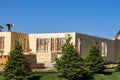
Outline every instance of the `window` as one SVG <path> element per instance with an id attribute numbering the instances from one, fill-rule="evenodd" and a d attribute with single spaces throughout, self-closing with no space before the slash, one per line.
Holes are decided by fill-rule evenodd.
<path id="1" fill-rule="evenodd" d="M 59 52 L 57 53 L 61 52 L 61 47 L 64 43 L 64 38 L 52 38 L 51 41 L 51 51 L 54 52 Z"/>
<path id="2" fill-rule="evenodd" d="M 0 51 L 2 51 L 3 53 L 4 49 L 4 37 L 0 37 Z"/>
<path id="3" fill-rule="evenodd" d="M 18 40 L 20 45 L 22 46 L 22 51 L 25 52 L 25 38 L 19 38 L 19 40 Z"/>
<path id="4" fill-rule="evenodd" d="M 81 53 L 81 49 L 82 39 L 80 38 L 78 38 L 78 52 Z"/>
<path id="5" fill-rule="evenodd" d="M 102 56 L 107 56 L 107 43 L 106 42 L 102 42 Z"/>
<path id="6" fill-rule="evenodd" d="M 37 40 L 36 51 L 39 52 L 48 52 L 48 47 L 49 39 L 45 38 L 38 38 Z"/>

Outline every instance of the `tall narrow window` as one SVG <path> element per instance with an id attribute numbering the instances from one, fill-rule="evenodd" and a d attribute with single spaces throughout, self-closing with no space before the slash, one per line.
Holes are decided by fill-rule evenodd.
<path id="1" fill-rule="evenodd" d="M 52 38 L 51 41 L 51 51 L 54 52 L 60 53 L 61 51 L 61 47 L 64 43 L 64 38 Z"/>
<path id="2" fill-rule="evenodd" d="M 48 47 L 49 39 L 45 38 L 46 39 L 42 38 L 38 38 L 37 40 L 36 51 L 39 52 L 48 52 Z"/>
<path id="3" fill-rule="evenodd" d="M 0 37 L 0 50 L 3 51 L 4 51 L 4 37 Z"/>
<path id="4" fill-rule="evenodd" d="M 51 42 L 51 51 L 54 51 L 54 43 L 55 45 L 54 40 L 52 37 Z"/>
<path id="5" fill-rule="evenodd" d="M 82 39 L 80 38 L 78 38 L 78 52 L 81 53 L 81 49 Z"/>
<path id="6" fill-rule="evenodd" d="M 26 41 L 25 38 L 19 38 L 19 43 L 22 47 L 22 51 L 25 52 L 25 45 L 26 47 L 25 42 Z"/>
<path id="7" fill-rule="evenodd" d="M 107 43 L 106 42 L 102 42 L 102 56 L 107 56 Z"/>

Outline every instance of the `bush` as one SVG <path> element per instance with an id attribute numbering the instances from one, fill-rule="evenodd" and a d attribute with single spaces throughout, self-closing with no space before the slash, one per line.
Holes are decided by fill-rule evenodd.
<path id="1" fill-rule="evenodd" d="M 65 42 L 63 46 L 62 47 L 62 53 L 61 51 L 62 56 L 58 59 L 56 59 L 56 63 L 55 66 L 58 71 L 58 75 L 65 78 L 69 80 L 85 80 L 86 76 L 87 78 L 88 73 L 84 68 L 84 61 L 80 56 L 76 50 L 72 43 L 70 43 L 72 37 L 68 34 L 65 40 Z"/>
<path id="2" fill-rule="evenodd" d="M 4 76 L 6 80 L 24 80 L 28 77 L 26 76 L 30 76 L 32 73 L 31 69 L 24 56 L 22 52 L 22 47 L 18 44 L 20 43 L 16 43 L 15 47 L 13 48 L 15 49 L 10 52 L 10 56 L 6 64 L 4 69 L 3 76 Z"/>
<path id="3" fill-rule="evenodd" d="M 88 70 L 93 73 L 101 73 L 105 70 L 106 66 L 105 68 L 105 63 L 103 59 L 102 58 L 100 51 L 97 46 L 92 46 L 89 51 L 88 54 L 85 59 L 85 65 Z"/>

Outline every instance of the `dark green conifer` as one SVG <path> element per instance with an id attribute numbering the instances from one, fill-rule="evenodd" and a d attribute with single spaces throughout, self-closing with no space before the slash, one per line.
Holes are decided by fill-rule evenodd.
<path id="1" fill-rule="evenodd" d="M 14 48 L 15 49 L 10 52 L 10 56 L 5 66 L 4 71 L 4 76 L 6 80 L 27 80 L 27 77 L 31 75 L 32 73 L 31 69 L 24 56 L 22 52 L 22 48 L 19 44 L 18 42 L 17 42 Z"/>
<path id="2" fill-rule="evenodd" d="M 55 66 L 58 71 L 59 75 L 60 76 L 65 78 L 69 80 L 85 80 L 86 77 L 88 72 L 84 69 L 84 61 L 80 56 L 76 50 L 72 43 L 70 43 L 70 42 L 72 38 L 70 35 L 71 34 L 68 34 L 65 40 L 65 42 L 63 46 L 62 45 L 62 50 L 61 54 L 62 56 L 58 59 L 56 59 L 56 63 Z"/>
<path id="3" fill-rule="evenodd" d="M 106 67 L 105 68 L 105 63 L 101 55 L 99 48 L 95 45 L 91 47 L 85 59 L 85 65 L 88 69 L 90 72 L 96 73 L 100 73 L 104 71 Z"/>

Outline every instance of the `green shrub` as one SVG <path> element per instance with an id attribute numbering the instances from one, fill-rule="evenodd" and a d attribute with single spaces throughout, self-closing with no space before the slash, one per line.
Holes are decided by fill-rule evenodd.
<path id="1" fill-rule="evenodd" d="M 25 80 L 28 75 L 29 77 L 32 73 L 31 69 L 24 56 L 22 52 L 22 47 L 18 44 L 20 43 L 17 43 L 14 48 L 15 49 L 10 52 L 10 56 L 6 64 L 4 69 L 3 76 L 4 76 L 6 80 L 15 80 L 13 79 L 18 80 Z"/>
<path id="2" fill-rule="evenodd" d="M 89 51 L 88 54 L 85 59 L 85 65 L 88 70 L 93 73 L 100 73 L 104 72 L 104 71 L 106 67 L 105 68 L 105 63 L 103 59 L 102 58 L 100 51 L 97 46 L 92 46 Z"/>
<path id="3" fill-rule="evenodd" d="M 58 71 L 58 75 L 65 78 L 69 80 L 85 80 L 86 76 L 87 78 L 88 73 L 84 68 L 84 61 L 80 56 L 76 50 L 72 43 L 70 43 L 72 37 L 68 34 L 65 40 L 65 42 L 63 46 L 62 47 L 62 54 L 61 52 L 62 56 L 60 58 L 56 59 L 56 63 L 55 66 Z"/>

